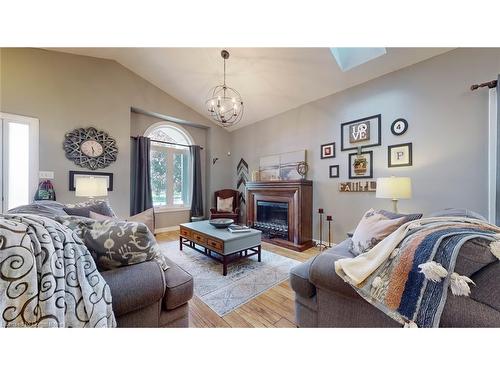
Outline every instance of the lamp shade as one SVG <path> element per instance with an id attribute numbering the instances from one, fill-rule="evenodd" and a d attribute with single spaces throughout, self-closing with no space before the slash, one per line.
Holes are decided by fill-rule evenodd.
<path id="1" fill-rule="evenodd" d="M 75 195 L 79 197 L 93 197 L 106 196 L 108 195 L 107 184 L 107 178 L 103 177 L 78 177 L 75 182 Z"/>
<path id="2" fill-rule="evenodd" d="M 393 177 L 377 178 L 376 197 L 378 198 L 401 199 L 407 199 L 411 198 L 412 194 L 412 190 L 411 179 L 408 177 Z"/>

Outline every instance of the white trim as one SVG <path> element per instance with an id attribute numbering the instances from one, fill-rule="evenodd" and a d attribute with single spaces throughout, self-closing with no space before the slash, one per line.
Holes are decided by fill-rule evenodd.
<path id="1" fill-rule="evenodd" d="M 162 213 L 175 212 L 179 212 L 190 211 L 190 207 L 170 207 L 154 206 L 154 209 L 155 213 Z"/>
<path id="2" fill-rule="evenodd" d="M 488 116 L 489 122 L 488 128 L 489 132 L 488 137 L 489 140 L 488 145 L 488 219 L 490 223 L 495 224 L 496 218 L 496 209 L 497 169 L 497 115 L 497 96 L 496 89 L 489 89 L 489 112 Z"/>
<path id="3" fill-rule="evenodd" d="M 147 137 L 155 130 L 159 128 L 166 127 L 170 127 L 178 131 L 187 138 L 188 142 L 188 145 L 193 145 L 194 141 L 192 137 L 188 131 L 181 126 L 178 125 L 172 122 L 165 121 L 161 121 L 153 124 L 148 127 L 144 133 L 144 136 Z"/>
<path id="4" fill-rule="evenodd" d="M 29 151 L 30 155 L 29 166 L 29 202 L 33 197 L 38 187 L 39 179 L 39 119 L 32 117 L 0 112 L 0 117 L 2 120 L 2 142 L 1 153 L 2 165 L 0 166 L 2 170 L 2 176 L 7 176 L 8 156 L 8 151 L 9 145 L 3 142 L 8 133 L 7 128 L 3 126 L 5 122 L 12 122 L 26 124 L 29 126 Z M 7 178 L 2 178 L 2 187 L 1 191 L 3 198 L 2 209 L 4 213 L 8 208 L 8 188 L 6 184 L 8 183 Z"/>
<path id="5" fill-rule="evenodd" d="M 174 226 L 159 228 L 155 228 L 154 233 L 155 234 L 169 232 L 175 231 L 180 229 L 181 228 L 177 225 L 178 226 Z"/>

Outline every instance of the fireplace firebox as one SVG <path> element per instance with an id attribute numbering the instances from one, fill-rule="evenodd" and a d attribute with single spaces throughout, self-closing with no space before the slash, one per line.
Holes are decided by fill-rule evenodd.
<path id="1" fill-rule="evenodd" d="M 256 220 L 253 224 L 253 227 L 262 231 L 265 238 L 274 238 L 280 238 L 288 240 L 288 202 L 277 202 L 261 200 L 257 200 L 257 206 Z"/>
<path id="2" fill-rule="evenodd" d="M 300 180 L 298 181 L 271 181 L 251 182 L 247 183 L 247 225 L 263 232 L 263 241 L 273 243 L 297 251 L 302 251 L 313 246 L 312 235 L 312 180 Z"/>

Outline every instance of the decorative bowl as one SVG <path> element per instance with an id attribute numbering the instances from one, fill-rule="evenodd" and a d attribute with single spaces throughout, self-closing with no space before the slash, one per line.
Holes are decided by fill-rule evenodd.
<path id="1" fill-rule="evenodd" d="M 226 228 L 230 225 L 234 223 L 234 221 L 233 219 L 229 219 L 219 218 L 220 219 L 215 219 L 209 220 L 209 223 L 215 227 L 220 229 L 222 228 Z"/>

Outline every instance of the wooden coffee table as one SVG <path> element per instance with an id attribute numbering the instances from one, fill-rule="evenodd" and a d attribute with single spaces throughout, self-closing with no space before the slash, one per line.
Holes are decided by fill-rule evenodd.
<path id="1" fill-rule="evenodd" d="M 259 263 L 261 260 L 261 231 L 253 229 L 247 232 L 237 233 L 232 233 L 225 229 L 218 229 L 209 224 L 209 220 L 181 224 L 179 242 L 181 251 L 185 245 L 223 264 L 223 275 L 227 276 L 227 266 L 231 263 L 250 256 L 257 255 Z"/>

